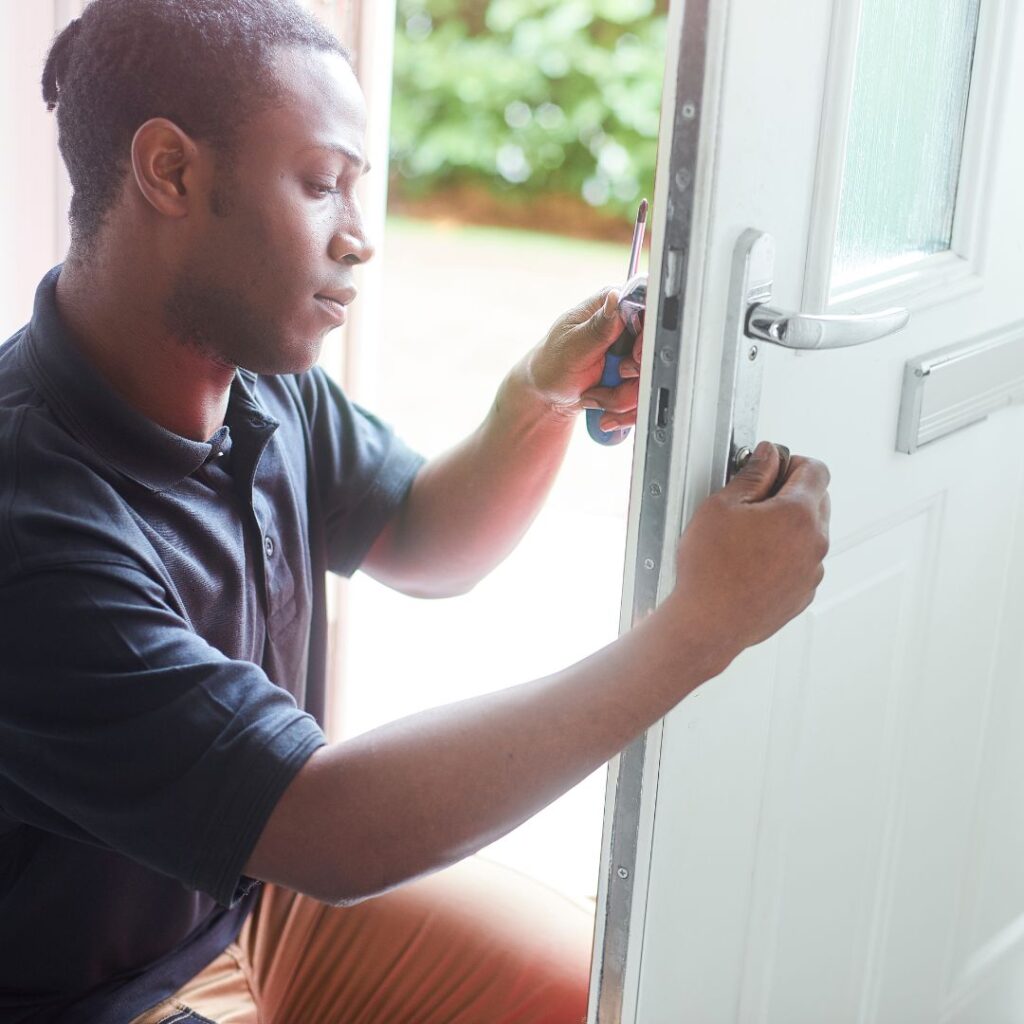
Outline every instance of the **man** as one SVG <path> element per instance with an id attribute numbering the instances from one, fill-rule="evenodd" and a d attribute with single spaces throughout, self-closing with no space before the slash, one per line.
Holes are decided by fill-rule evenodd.
<path id="1" fill-rule="evenodd" d="M 364 106 L 348 59 L 336 42 L 288 0 L 96 0 L 54 43 L 43 78 L 73 185 L 72 245 L 66 261 L 40 283 L 32 321 L 0 350 L 0 1021 L 301 1021 L 570 1021 L 583 1017 L 586 992 L 586 933 L 538 918 L 518 893 L 480 909 L 486 884 L 470 879 L 461 897 L 422 878 L 479 850 L 587 775 L 747 647 L 770 635 L 812 600 L 827 545 L 827 470 L 799 457 L 777 497 L 769 497 L 780 466 L 772 445 L 761 445 L 746 471 L 700 509 L 680 543 L 676 591 L 640 626 L 583 662 L 547 678 L 409 718 L 346 743 L 328 744 L 322 734 L 325 634 L 324 573 L 363 570 L 410 595 L 435 596 L 464 592 L 512 550 L 553 482 L 580 406 L 594 401 L 623 424 L 635 416 L 636 376 L 611 394 L 596 387 L 604 352 L 621 328 L 616 292 L 604 291 L 573 310 L 508 374 L 484 423 L 456 449 L 426 464 L 313 368 L 322 340 L 354 297 L 352 269 L 372 256 L 354 193 L 363 159 Z"/>

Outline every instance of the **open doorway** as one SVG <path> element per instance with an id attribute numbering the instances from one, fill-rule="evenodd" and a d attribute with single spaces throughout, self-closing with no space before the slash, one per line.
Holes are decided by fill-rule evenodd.
<path id="1" fill-rule="evenodd" d="M 631 1 L 574 4 L 399 1 L 397 7 L 388 217 L 378 255 L 382 304 L 378 337 L 361 337 L 361 360 L 370 361 L 374 409 L 428 457 L 461 440 L 483 418 L 504 375 L 559 314 L 606 284 L 621 284 L 626 272 L 632 214 L 641 195 L 651 195 L 660 95 L 664 19 L 654 3 Z M 360 575 L 350 586 L 346 608 L 341 736 L 353 736 L 399 716 L 549 674 L 609 643 L 617 635 L 632 444 L 605 449 L 590 441 L 581 418 L 560 477 L 543 511 L 516 552 L 469 596 L 438 602 L 411 601 Z M 604 795 L 603 770 L 482 854 L 536 878 L 578 901 L 592 903 L 597 887 Z"/>

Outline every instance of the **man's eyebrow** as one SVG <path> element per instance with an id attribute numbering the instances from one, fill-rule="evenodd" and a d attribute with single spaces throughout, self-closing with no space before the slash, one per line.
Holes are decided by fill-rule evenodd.
<path id="1" fill-rule="evenodd" d="M 303 148 L 300 152 L 306 152 L 310 150 L 318 150 L 338 153 L 345 157 L 348 161 L 362 167 L 362 174 L 368 173 L 371 169 L 371 164 L 357 151 L 340 143 L 323 143 L 321 144 L 314 144 Z"/>

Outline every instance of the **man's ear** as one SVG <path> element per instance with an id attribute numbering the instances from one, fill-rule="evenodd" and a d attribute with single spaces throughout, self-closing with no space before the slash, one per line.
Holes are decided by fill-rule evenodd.
<path id="1" fill-rule="evenodd" d="M 140 191 L 151 206 L 163 215 L 178 219 L 187 216 L 189 208 L 197 198 L 193 193 L 197 182 L 197 164 L 200 158 L 199 149 L 189 136 L 171 121 L 165 118 L 153 118 L 141 125 L 133 138 L 131 152 L 134 177 Z"/>

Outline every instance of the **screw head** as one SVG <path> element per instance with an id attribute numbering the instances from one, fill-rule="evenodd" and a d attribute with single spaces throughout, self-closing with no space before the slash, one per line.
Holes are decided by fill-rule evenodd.
<path id="1" fill-rule="evenodd" d="M 662 487 L 658 482 L 653 482 L 649 488 L 649 493 L 654 497 L 659 497 L 662 493 Z"/>
<path id="2" fill-rule="evenodd" d="M 648 558 L 644 560 L 644 565 L 645 569 L 649 570 L 653 570 L 655 568 L 655 564 L 654 559 Z"/>
<path id="3" fill-rule="evenodd" d="M 694 117 L 696 112 L 694 103 L 688 102 L 683 105 L 681 111 L 682 115 L 685 119 L 690 120 Z"/>
<path id="4" fill-rule="evenodd" d="M 674 177 L 676 187 L 681 191 L 685 191 L 689 188 L 693 181 L 693 174 L 687 167 L 680 167 L 677 171 Z"/>
<path id="5" fill-rule="evenodd" d="M 734 465 L 737 471 L 742 469 L 747 464 L 753 453 L 749 447 L 742 447 L 736 451 L 734 458 Z"/>
<path id="6" fill-rule="evenodd" d="M 748 353 L 748 359 L 753 362 L 758 357 L 759 349 L 757 345 L 753 345 L 750 349 Z"/>
<path id="7" fill-rule="evenodd" d="M 657 443 L 664 444 L 667 439 L 667 432 L 662 428 L 657 428 L 654 432 L 654 438 Z"/>
<path id="8" fill-rule="evenodd" d="M 629 878 L 629 870 L 621 866 L 617 868 L 616 874 L 619 878 L 623 880 Z"/>

